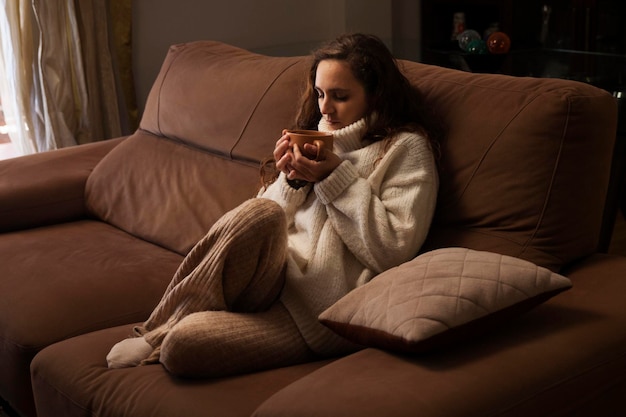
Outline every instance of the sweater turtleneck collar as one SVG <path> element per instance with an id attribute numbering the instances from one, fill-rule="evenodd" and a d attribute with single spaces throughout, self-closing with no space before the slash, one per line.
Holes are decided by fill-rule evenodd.
<path id="1" fill-rule="evenodd" d="M 362 139 L 367 129 L 365 118 L 363 118 L 343 128 L 336 130 L 332 130 L 326 120 L 323 117 L 318 124 L 318 130 L 325 132 L 332 133 L 334 138 L 334 149 L 340 153 L 348 152 L 359 149 L 363 147 Z"/>

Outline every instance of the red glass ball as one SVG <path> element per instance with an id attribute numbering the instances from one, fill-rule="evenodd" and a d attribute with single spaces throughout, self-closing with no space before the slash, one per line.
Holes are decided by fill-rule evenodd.
<path id="1" fill-rule="evenodd" d="M 511 42 L 509 36 L 502 32 L 498 31 L 493 33 L 486 39 L 487 47 L 490 53 L 495 54 L 504 54 L 508 52 L 510 48 Z"/>

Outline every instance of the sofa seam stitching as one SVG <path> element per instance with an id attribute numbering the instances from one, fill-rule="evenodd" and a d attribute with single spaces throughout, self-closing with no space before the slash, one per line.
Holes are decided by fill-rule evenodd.
<path id="1" fill-rule="evenodd" d="M 267 86 L 255 104 L 240 132 L 238 137 L 231 147 L 228 154 L 231 159 L 233 159 L 233 154 L 235 149 L 239 144 L 249 124 L 256 112 L 260 104 L 266 96 L 271 88 L 282 75 L 291 68 L 295 66 L 298 62 L 292 62 L 280 71 L 274 78 Z"/>

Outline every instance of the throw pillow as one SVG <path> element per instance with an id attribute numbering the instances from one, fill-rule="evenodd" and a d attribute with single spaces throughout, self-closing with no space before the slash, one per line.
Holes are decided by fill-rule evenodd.
<path id="1" fill-rule="evenodd" d="M 425 253 L 406 263 L 382 273 L 366 284 L 352 291 L 322 313 L 318 318 L 322 323 L 343 337 L 362 345 L 403 352 L 418 353 L 433 349 L 488 329 L 545 301 L 572 286 L 569 279 L 525 260 L 499 254 L 462 248 L 444 248 Z"/>

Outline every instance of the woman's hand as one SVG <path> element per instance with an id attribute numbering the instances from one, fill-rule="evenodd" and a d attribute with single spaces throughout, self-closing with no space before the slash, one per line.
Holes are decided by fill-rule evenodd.
<path id="1" fill-rule="evenodd" d="M 342 162 L 341 158 L 331 151 L 325 148 L 321 149 L 318 161 L 314 159 L 317 154 L 317 146 L 313 144 L 305 144 L 303 150 L 295 144 L 291 145 L 288 133 L 284 130 L 283 135 L 277 142 L 273 154 L 277 169 L 286 174 L 288 179 L 292 180 L 297 179 L 315 183 L 322 180 L 328 176 Z"/>
<path id="2" fill-rule="evenodd" d="M 288 174 L 291 169 L 289 164 L 291 159 L 290 150 L 289 137 L 286 130 L 283 130 L 281 138 L 276 142 L 275 148 L 273 152 L 273 156 L 276 163 L 276 168 L 280 171 Z"/>

